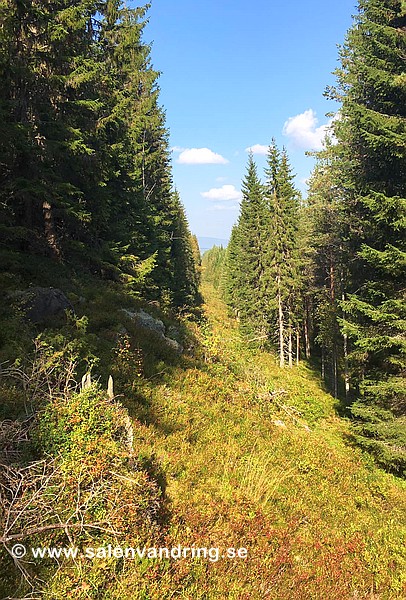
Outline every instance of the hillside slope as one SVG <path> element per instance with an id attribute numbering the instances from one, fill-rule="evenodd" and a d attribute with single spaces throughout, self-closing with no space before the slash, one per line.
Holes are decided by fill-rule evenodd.
<path id="1" fill-rule="evenodd" d="M 249 349 L 212 288 L 205 287 L 207 325 L 194 329 L 197 340 L 194 357 L 186 367 L 177 369 L 156 385 L 150 387 L 150 408 L 155 420 L 144 426 L 144 442 L 161 465 L 166 477 L 166 491 L 172 515 L 168 536 L 172 545 L 247 549 L 247 558 L 210 560 L 181 560 L 159 569 L 159 577 L 147 586 L 129 573 L 122 581 L 128 597 L 163 598 L 267 598 L 276 600 L 369 598 L 396 599 L 406 597 L 404 539 L 406 504 L 403 483 L 379 470 L 348 443 L 348 424 L 336 416 L 333 398 L 321 390 L 317 377 L 306 367 L 280 370 L 273 355 Z"/>
<path id="2" fill-rule="evenodd" d="M 33 454 L 19 473 L 33 469 L 38 480 L 38 470 L 53 469 L 48 481 L 16 498 L 15 507 L 31 507 L 17 530 L 17 541 L 36 546 L 60 546 L 141 548 L 144 557 L 84 556 L 41 561 L 16 561 L 34 581 L 31 592 L 20 572 L 21 587 L 9 595 L 19 576 L 12 573 L 13 564 L 7 551 L 1 559 L 6 597 L 142 600 L 197 599 L 343 600 L 350 599 L 398 600 L 406 598 L 404 536 L 406 502 L 404 482 L 382 471 L 350 444 L 348 423 L 336 415 L 334 399 L 322 390 L 317 376 L 306 365 L 280 370 L 275 356 L 249 347 L 210 285 L 203 288 L 205 302 L 202 319 L 184 317 L 184 356 L 176 358 L 161 350 L 156 339 L 125 322 L 127 332 L 116 338 L 122 327 L 124 297 L 106 292 L 90 301 L 88 332 L 79 331 L 84 348 L 91 343 L 96 354 L 105 349 L 98 370 L 103 382 L 110 371 L 114 376 L 116 398 L 110 403 L 98 386 L 70 395 L 54 396 L 43 403 L 36 420 L 39 424 L 31 435 L 44 451 L 39 463 Z M 47 502 L 44 520 L 52 526 L 56 519 L 70 520 L 74 527 L 28 533 L 39 513 L 42 499 Z M 176 550 L 173 558 L 155 557 L 147 548 Z M 53 369 L 64 354 L 55 352 L 44 362 Z M 2 398 L 12 400 L 7 382 L 2 389 Z M 123 407 L 131 416 L 132 429 L 130 437 Z M 86 529 L 92 521 L 103 525 L 98 529 Z M 56 335 L 67 336 L 68 325 Z M 16 402 L 22 393 L 13 391 Z M 186 557 L 178 558 L 187 547 Z"/>

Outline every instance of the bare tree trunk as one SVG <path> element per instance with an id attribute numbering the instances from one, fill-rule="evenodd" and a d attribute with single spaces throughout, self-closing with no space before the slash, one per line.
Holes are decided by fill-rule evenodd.
<path id="1" fill-rule="evenodd" d="M 292 368 L 293 364 L 293 353 L 292 334 L 292 329 L 291 324 L 289 321 L 288 340 L 288 363 L 290 368 Z"/>
<path id="2" fill-rule="evenodd" d="M 44 221 L 44 225 L 45 237 L 48 244 L 54 257 L 59 258 L 61 254 L 54 225 L 52 210 L 51 204 L 46 200 L 44 200 L 42 205 L 43 211 Z"/>
<path id="3" fill-rule="evenodd" d="M 332 382 L 333 386 L 334 398 L 337 398 L 338 394 L 338 389 L 337 356 L 337 350 L 336 343 L 337 341 L 334 335 L 332 351 Z M 335 274 L 334 265 L 331 261 L 330 268 L 330 289 L 331 299 L 334 307 L 336 294 Z"/>
<path id="4" fill-rule="evenodd" d="M 349 370 L 348 365 L 348 338 L 346 334 L 344 334 L 344 369 L 345 391 L 345 395 L 346 399 L 348 398 L 350 390 Z"/>
<path id="5" fill-rule="evenodd" d="M 344 333 L 343 336 L 343 342 L 344 364 L 344 370 L 345 392 L 345 397 L 347 400 L 349 395 L 350 389 L 349 373 L 348 356 L 348 337 L 346 333 Z M 344 292 L 342 292 L 342 300 L 344 300 L 345 296 Z"/>
<path id="6" fill-rule="evenodd" d="M 332 301 L 334 302 L 335 298 L 335 277 L 334 266 L 332 262 L 330 265 L 330 292 Z"/>
<path id="7" fill-rule="evenodd" d="M 300 355 L 300 334 L 299 327 L 297 327 L 296 330 L 296 365 L 299 365 Z"/>
<path id="8" fill-rule="evenodd" d="M 285 362 L 284 353 L 284 334 L 283 315 L 282 300 L 281 296 L 280 281 L 280 275 L 278 275 L 277 280 L 277 290 L 278 312 L 278 317 L 279 339 L 279 351 L 280 367 L 284 367 Z"/>
<path id="9" fill-rule="evenodd" d="M 321 375 L 323 382 L 325 379 L 325 352 L 324 347 L 322 347 L 321 362 Z"/>
<path id="10" fill-rule="evenodd" d="M 308 317 L 308 312 L 306 307 L 306 309 L 304 323 L 304 329 L 305 347 L 305 351 L 306 359 L 309 359 L 311 355 L 310 342 L 309 336 Z"/>
<path id="11" fill-rule="evenodd" d="M 338 398 L 338 382 L 337 361 L 337 357 L 336 350 L 335 347 L 333 351 L 332 364 L 332 370 L 333 384 L 334 398 Z"/>

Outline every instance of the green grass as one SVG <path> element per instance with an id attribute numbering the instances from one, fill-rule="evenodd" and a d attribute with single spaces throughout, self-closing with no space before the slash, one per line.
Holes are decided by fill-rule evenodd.
<path id="1" fill-rule="evenodd" d="M 317 376 L 306 366 L 280 370 L 273 355 L 248 348 L 212 290 L 205 288 L 208 325 L 194 330 L 200 344 L 197 358 L 173 371 L 158 384 L 149 387 L 150 405 L 156 419 L 145 426 L 144 443 L 157 458 L 165 472 L 172 515 L 170 538 L 173 544 L 230 547 L 247 547 L 247 560 L 225 560 L 207 564 L 179 561 L 160 577 L 159 589 L 151 582 L 148 598 L 213 598 L 332 599 L 361 598 L 398 599 L 406 597 L 405 580 L 404 526 L 406 507 L 403 482 L 381 471 L 357 450 L 347 444 L 348 423 L 336 415 L 334 399 L 322 390 Z M 268 392 L 282 389 L 287 392 L 278 397 L 278 405 L 270 398 Z M 130 571 L 123 581 L 130 591 L 134 578 Z"/>
<path id="2" fill-rule="evenodd" d="M 406 597 L 406 560 L 404 546 L 406 508 L 405 483 L 377 468 L 366 455 L 348 443 L 349 423 L 337 415 L 335 400 L 323 390 L 318 376 L 306 364 L 281 370 L 274 355 L 248 346 L 212 288 L 204 286 L 205 318 L 199 323 L 185 318 L 183 324 L 185 355 L 179 359 L 171 356 L 144 332 L 125 322 L 126 333 L 120 333 L 124 321 L 119 308 L 132 306 L 113 284 L 103 293 L 89 282 L 88 287 L 71 284 L 70 292 L 87 300 L 78 305 L 78 317 L 88 316 L 87 330 L 78 336 L 87 357 L 95 356 L 94 375 L 106 379 L 108 373 L 113 373 L 117 397 L 128 410 L 134 422 L 134 479 L 159 497 L 159 490 L 165 490 L 160 530 L 146 528 L 142 535 L 131 529 L 131 519 L 120 513 L 123 524 L 120 541 L 158 546 L 243 547 L 249 552 L 247 558 L 212 561 L 202 559 L 118 561 L 113 565 L 102 562 L 64 563 L 46 575 L 42 593 L 44 598 L 167 600 L 174 598 L 205 600 L 228 598 L 238 600 L 345 600 L 349 599 L 400 600 Z M 143 512 L 142 486 L 132 500 Z M 52 422 L 52 427 L 58 432 L 63 422 Z M 128 502 L 133 491 L 127 489 Z"/>

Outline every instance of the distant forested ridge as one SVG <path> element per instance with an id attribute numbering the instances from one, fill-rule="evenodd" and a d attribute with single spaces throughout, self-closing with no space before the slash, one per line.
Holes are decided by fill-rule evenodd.
<path id="1" fill-rule="evenodd" d="M 193 258 L 192 242 L 181 200 L 172 185 L 168 139 L 164 113 L 159 104 L 158 72 L 151 67 L 149 46 L 142 39 L 147 7 L 130 9 L 121 0 L 61 0 L 57 2 L 1 0 L 0 5 L 0 71 L 2 84 L 0 91 L 0 255 L 3 270 L 14 270 L 28 256 L 47 256 L 114 280 L 121 280 L 132 290 L 177 307 L 195 304 L 197 297 L 198 279 Z"/>
<path id="2" fill-rule="evenodd" d="M 354 423 L 354 438 L 375 456 L 379 463 L 395 473 L 404 473 L 406 468 L 406 325 L 405 280 L 406 252 L 405 218 L 406 208 L 406 91 L 405 68 L 406 44 L 406 7 L 404 2 L 392 0 L 360 0 L 357 16 L 340 51 L 341 66 L 336 71 L 337 85 L 326 93 L 341 104 L 312 174 L 307 201 L 303 202 L 295 189 L 287 153 L 270 143 L 264 184 L 260 179 L 252 155 L 248 160 L 239 219 L 233 230 L 227 252 L 221 256 L 215 248 L 203 263 L 215 271 L 213 278 L 251 340 L 276 345 L 280 364 L 292 366 L 303 356 L 319 361 L 323 379 L 336 397 L 340 397 Z M 218 274 L 220 260 L 223 265 L 222 275 Z"/>

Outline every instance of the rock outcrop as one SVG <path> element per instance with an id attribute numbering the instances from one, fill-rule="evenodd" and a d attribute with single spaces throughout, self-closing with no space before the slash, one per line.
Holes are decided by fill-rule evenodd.
<path id="1" fill-rule="evenodd" d="M 135 311 L 136 312 L 125 309 L 121 309 L 130 319 L 134 320 L 139 327 L 151 331 L 168 347 L 176 354 L 181 354 L 183 351 L 183 347 L 177 340 L 172 337 L 175 331 L 178 333 L 176 329 L 172 327 L 168 328 L 168 336 L 164 323 L 159 319 L 155 318 L 143 310 Z"/>
<path id="2" fill-rule="evenodd" d="M 66 310 L 73 310 L 73 307 L 65 295 L 60 289 L 54 288 L 33 287 L 26 290 L 14 292 L 9 298 L 16 303 L 23 314 L 25 318 L 36 324 L 43 323 L 54 317 L 62 316 Z"/>

